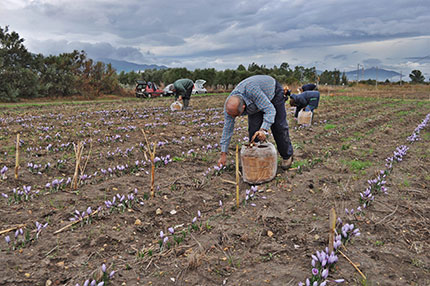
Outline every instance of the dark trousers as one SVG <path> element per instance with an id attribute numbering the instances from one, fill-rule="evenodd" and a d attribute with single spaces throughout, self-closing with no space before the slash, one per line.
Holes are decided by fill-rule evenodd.
<path id="1" fill-rule="evenodd" d="M 271 129 L 273 135 L 277 146 L 277 149 L 283 159 L 289 159 L 293 154 L 293 148 L 290 140 L 289 133 L 286 110 L 285 109 L 285 102 L 283 88 L 276 80 L 275 95 L 271 102 L 274 106 L 276 110 L 276 114 L 274 123 L 272 124 Z M 251 139 L 255 132 L 259 130 L 263 122 L 263 117 L 264 113 L 261 111 L 254 114 L 248 116 L 248 123 L 249 139 Z"/>

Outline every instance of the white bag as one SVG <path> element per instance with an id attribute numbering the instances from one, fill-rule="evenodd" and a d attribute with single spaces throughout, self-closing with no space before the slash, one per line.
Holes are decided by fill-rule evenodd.
<path id="1" fill-rule="evenodd" d="M 312 115 L 313 115 L 312 111 L 307 111 L 301 110 L 298 115 L 298 124 L 302 125 L 311 125 L 312 119 Z"/>
<path id="2" fill-rule="evenodd" d="M 176 102 L 173 102 L 170 106 L 171 111 L 177 111 L 182 110 L 183 105 L 178 101 L 174 101 Z"/>

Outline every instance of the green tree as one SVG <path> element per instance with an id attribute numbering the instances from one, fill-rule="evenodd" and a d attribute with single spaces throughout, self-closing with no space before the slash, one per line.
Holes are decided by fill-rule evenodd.
<path id="1" fill-rule="evenodd" d="M 24 39 L 20 38 L 18 33 L 14 32 L 9 32 L 9 27 L 7 26 L 4 28 L 0 27 L 0 100 L 7 101 L 17 101 L 19 97 L 28 97 L 39 96 L 38 72 L 34 69 L 33 55 L 27 51 L 23 43 Z"/>
<path id="2" fill-rule="evenodd" d="M 348 79 L 345 73 L 345 72 L 342 73 L 341 84 L 344 85 L 348 85 Z"/>
<path id="3" fill-rule="evenodd" d="M 413 70 L 409 76 L 411 80 L 411 83 L 416 83 L 414 84 L 420 83 L 424 83 L 425 79 L 425 78 L 422 74 L 420 70 Z"/>

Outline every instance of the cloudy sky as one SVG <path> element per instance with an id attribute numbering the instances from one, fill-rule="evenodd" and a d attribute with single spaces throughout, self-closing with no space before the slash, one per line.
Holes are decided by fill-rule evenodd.
<path id="1" fill-rule="evenodd" d="M 84 49 L 91 58 L 110 58 L 144 64 L 157 64 L 172 67 L 186 67 L 190 69 L 213 67 L 217 69 L 235 68 L 240 64 L 248 65 L 253 62 L 271 67 L 286 62 L 293 66 L 315 67 L 320 70 L 337 68 L 342 71 L 355 70 L 358 63 L 366 68 L 376 66 L 408 74 L 414 69 L 420 69 L 426 76 L 426 81 L 430 76 L 430 5 L 428 0 L 347 0 L 343 1 L 329 0 L 194 0 L 0 0 L 0 26 L 9 25 L 10 30 L 18 32 L 31 52 L 48 55 Z"/>

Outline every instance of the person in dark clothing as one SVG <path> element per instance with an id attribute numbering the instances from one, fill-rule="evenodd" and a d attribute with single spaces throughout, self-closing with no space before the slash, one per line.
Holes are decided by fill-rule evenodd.
<path id="1" fill-rule="evenodd" d="M 290 105 L 296 107 L 295 117 L 297 118 L 300 111 L 303 109 L 306 111 L 310 111 L 313 113 L 315 108 L 317 108 L 319 103 L 320 95 L 319 91 L 311 90 L 313 91 L 304 91 L 303 93 L 299 94 L 290 94 Z"/>
<path id="2" fill-rule="evenodd" d="M 266 140 L 267 131 L 271 129 L 278 151 L 282 157 L 281 168 L 286 170 L 290 167 L 293 160 L 293 148 L 289 136 L 289 132 L 288 123 L 286 117 L 284 88 L 272 77 L 265 75 L 256 75 L 248 78 L 239 83 L 227 98 L 225 102 L 224 111 L 224 125 L 222 135 L 220 142 L 221 150 L 221 155 L 218 161 L 219 166 L 226 164 L 228 147 L 234 131 L 235 118 L 238 116 L 248 115 L 248 127 L 249 139 L 256 138 L 262 141 Z"/>
<path id="3" fill-rule="evenodd" d="M 175 100 L 183 101 L 183 109 L 188 109 L 190 99 L 192 91 L 194 84 L 192 80 L 183 78 L 185 79 L 180 79 L 175 81 L 172 86 L 172 90 L 175 94 Z"/>
<path id="4" fill-rule="evenodd" d="M 310 84 L 306 84 L 301 87 L 302 92 L 307 91 L 318 90 L 317 87 L 317 85 L 312 83 L 308 83 Z"/>

